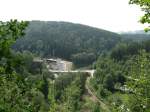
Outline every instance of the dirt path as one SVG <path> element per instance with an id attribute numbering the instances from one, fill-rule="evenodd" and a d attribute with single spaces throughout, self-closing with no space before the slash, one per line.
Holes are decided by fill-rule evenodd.
<path id="1" fill-rule="evenodd" d="M 91 97 L 91 100 L 96 103 L 99 103 L 101 108 L 106 112 L 110 112 L 110 111 L 105 103 L 104 103 L 98 98 L 97 97 L 92 91 L 90 86 L 89 88 L 89 82 L 91 77 L 88 77 L 86 83 L 85 87 L 88 93 Z"/>

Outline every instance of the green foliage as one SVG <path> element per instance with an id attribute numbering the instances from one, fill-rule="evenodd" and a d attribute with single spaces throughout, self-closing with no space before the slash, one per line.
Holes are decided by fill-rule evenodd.
<path id="1" fill-rule="evenodd" d="M 23 94 L 21 94 L 22 90 L 20 89 L 22 85 L 17 85 L 16 82 L 18 80 L 16 74 L 14 73 L 10 75 L 9 79 L 7 77 L 6 79 L 4 75 L 3 78 L 1 75 L 0 80 L 1 80 L 0 91 L 1 91 L 0 95 L 1 99 L 0 97 L 0 110 L 6 112 L 10 112 L 14 111 L 19 112 L 19 111 L 23 111 L 27 110 L 25 111 L 33 110 L 31 101 L 30 104 L 26 104 L 28 101 L 28 99 L 24 99 L 25 95 L 25 93 Z M 21 80 L 20 83 L 22 84 Z M 11 76 L 12 79 L 10 79 Z"/>
<path id="2" fill-rule="evenodd" d="M 150 59 L 149 48 L 149 41 L 145 41 L 145 42 L 138 43 L 122 44 L 119 45 L 114 48 L 111 53 L 106 56 L 101 56 L 97 62 L 96 67 L 96 71 L 94 75 L 94 77 L 91 81 L 93 87 L 97 93 L 98 96 L 102 98 L 106 101 L 111 105 L 112 111 L 116 112 L 138 112 L 149 112 L 150 110 L 150 101 L 150 93 L 150 84 L 149 69 L 150 65 L 149 63 Z"/>
<path id="3" fill-rule="evenodd" d="M 130 0 L 129 4 L 130 3 L 131 4 L 135 4 L 140 6 L 142 10 L 143 12 L 144 10 L 144 15 L 141 17 L 140 22 L 143 24 L 147 23 L 150 24 L 150 1 L 148 0 Z M 146 28 L 145 29 L 146 32 L 150 30 L 150 27 L 148 27 Z"/>
<path id="4" fill-rule="evenodd" d="M 16 20 L 12 20 L 9 22 L 0 22 L 0 92 L 0 111 L 3 112 L 47 112 L 49 108 L 48 104 L 45 99 L 46 99 L 45 89 L 46 85 L 46 80 L 40 79 L 38 79 L 35 75 L 36 80 L 32 79 L 33 78 L 29 71 L 29 66 L 31 63 L 33 58 L 32 55 L 28 55 L 31 53 L 22 53 L 24 54 L 14 52 L 11 48 L 12 44 L 14 44 L 16 40 L 24 35 L 24 31 L 28 23 L 26 22 L 19 22 Z"/>
<path id="5" fill-rule="evenodd" d="M 124 76 L 126 72 L 124 72 L 125 67 L 123 62 L 117 62 L 110 57 L 102 57 L 104 56 L 100 57 L 98 61 L 97 62 L 96 67 L 96 71 L 94 75 L 94 77 L 91 81 L 94 88 L 96 89 L 98 94 L 102 97 L 106 97 L 106 96 L 111 94 L 111 92 L 113 92 L 117 90 L 116 85 L 124 85 L 124 83 L 126 80 L 125 76 Z"/>
<path id="6" fill-rule="evenodd" d="M 13 61 L 16 60 L 15 56 L 13 56 L 12 52 L 11 54 L 11 50 L 10 48 L 12 45 L 16 40 L 17 39 L 25 34 L 24 33 L 23 31 L 25 30 L 25 29 L 27 25 L 27 22 L 23 22 L 23 21 L 19 23 L 19 22 L 16 21 L 18 20 L 12 20 L 9 22 L 0 22 L 0 66 L 2 66 L 7 70 L 5 71 L 9 73 L 12 72 L 14 67 L 18 62 Z"/>
<path id="7" fill-rule="evenodd" d="M 130 57 L 134 56 L 139 54 L 139 50 L 143 49 L 147 52 L 150 52 L 150 48 L 149 44 L 150 46 L 150 42 L 148 39 L 147 41 L 137 42 L 125 43 L 121 43 L 117 45 L 117 46 L 112 49 L 111 54 L 110 52 L 111 58 L 112 58 L 117 61 L 125 61 L 129 60 Z"/>
<path id="8" fill-rule="evenodd" d="M 115 82 L 113 75 L 109 74 L 105 77 L 104 82 L 104 87 L 113 92 L 114 91 L 114 87 L 115 83 L 114 80 Z"/>
<path id="9" fill-rule="evenodd" d="M 80 100 L 85 89 L 86 74 L 78 73 L 72 74 L 65 74 L 60 77 L 53 82 L 55 83 L 50 83 L 49 94 L 49 98 L 51 102 L 50 103 L 50 112 L 60 111 L 63 112 L 78 112 L 76 111 L 80 110 Z"/>
<path id="10" fill-rule="evenodd" d="M 141 50 L 140 55 L 137 56 L 134 60 L 131 71 L 129 73 L 132 78 L 132 80 L 128 81 L 128 85 L 130 89 L 131 89 L 134 94 L 134 95 L 131 101 L 132 101 L 133 104 L 132 104 L 131 108 L 132 112 L 136 112 L 137 110 L 144 111 L 146 112 L 150 110 L 150 74 L 149 76 L 150 72 L 149 69 L 150 65 L 149 63 L 150 59 L 150 55 L 145 52 L 146 51 L 142 51 Z"/>
<path id="11" fill-rule="evenodd" d="M 90 64 L 96 60 L 96 55 L 94 53 L 90 53 L 82 52 L 83 53 L 79 53 L 72 55 L 72 60 L 73 60 L 75 65 L 80 66 L 85 66 Z"/>
<path id="12" fill-rule="evenodd" d="M 63 22 L 51 22 L 35 21 L 31 21 L 28 28 L 26 32 L 25 38 L 22 38 L 17 41 L 13 47 L 14 49 L 18 51 L 22 51 L 27 50 L 42 56 L 45 57 L 57 57 L 71 60 L 76 63 L 75 64 L 84 66 L 90 64 L 94 61 L 95 61 L 98 55 L 105 51 L 108 51 L 117 44 L 120 40 L 120 35 L 107 31 L 78 24 L 69 23 Z"/>
<path id="13" fill-rule="evenodd" d="M 138 34 L 134 33 L 136 34 L 125 33 L 127 34 L 121 34 L 122 38 L 125 42 L 133 42 L 131 41 L 139 42 L 143 41 L 150 40 L 150 34 L 148 34 L 150 33 L 146 34 L 142 32 L 141 34 L 136 33 Z"/>
<path id="14" fill-rule="evenodd" d="M 92 111 L 93 112 L 101 112 L 100 109 L 99 105 L 97 104 L 98 105 L 94 105 L 94 107 Z"/>

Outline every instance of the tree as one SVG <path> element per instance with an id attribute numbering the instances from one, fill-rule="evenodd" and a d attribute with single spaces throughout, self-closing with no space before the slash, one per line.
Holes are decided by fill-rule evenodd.
<path id="1" fill-rule="evenodd" d="M 131 104 L 130 108 L 132 111 L 133 112 L 138 112 L 136 111 L 145 112 L 149 112 L 150 110 L 150 74 L 149 76 L 150 72 L 149 68 L 150 66 L 150 62 L 149 64 L 150 58 L 150 54 L 146 53 L 145 51 L 141 51 L 139 55 L 134 59 L 133 58 L 133 63 L 131 68 L 131 72 L 130 70 L 129 75 L 130 75 L 132 80 L 131 80 L 127 82 L 128 86 L 133 93 L 134 93 L 132 98 L 131 100 Z"/>
<path id="2" fill-rule="evenodd" d="M 93 112 L 101 112 L 100 109 L 99 105 L 97 104 L 95 105 L 94 106 L 94 107 L 92 111 Z"/>
<path id="3" fill-rule="evenodd" d="M 114 90 L 115 81 L 113 75 L 111 74 L 109 74 L 105 77 L 104 82 L 104 87 L 108 89 L 108 90 L 113 92 Z"/>
<path id="4" fill-rule="evenodd" d="M 90 27 L 88 26 L 70 23 L 62 22 L 51 22 L 35 21 L 31 21 L 29 26 L 27 29 L 25 37 L 20 39 L 13 45 L 13 49 L 17 51 L 22 51 L 26 50 L 41 56 L 45 58 L 53 57 L 57 57 L 72 61 L 79 66 L 81 65 L 83 66 L 87 66 L 93 63 L 97 59 L 98 55 L 103 53 L 109 51 L 121 40 L 121 36 L 115 33 L 95 28 Z"/>
<path id="5" fill-rule="evenodd" d="M 129 4 L 130 3 L 131 4 L 135 4 L 140 6 L 143 12 L 144 11 L 145 12 L 143 16 L 141 17 L 140 22 L 143 24 L 147 23 L 150 24 L 150 0 L 130 0 Z M 150 30 L 150 26 L 147 27 L 149 28 L 145 28 L 145 31 L 149 31 Z"/>
<path id="6" fill-rule="evenodd" d="M 27 73 L 28 72 L 30 71 L 24 66 L 29 66 L 24 63 L 24 61 L 25 57 L 20 53 L 16 53 L 11 49 L 12 45 L 16 42 L 16 40 L 24 35 L 24 31 L 28 24 L 28 22 L 24 22 L 24 21 L 19 22 L 16 20 L 12 20 L 8 22 L 0 22 L 0 112 L 35 112 L 39 111 L 41 112 L 45 112 L 45 110 L 49 108 L 46 104 L 44 97 L 44 95 L 37 87 L 38 83 L 39 85 L 39 80 L 35 80 L 38 82 L 29 81 L 34 79 L 31 78 L 23 75 L 23 70 L 21 73 L 21 69 L 26 69 Z"/>
<path id="7" fill-rule="evenodd" d="M 13 56 L 11 49 L 12 43 L 13 45 L 16 40 L 24 35 L 24 31 L 26 27 L 29 24 L 26 22 L 17 22 L 17 20 L 12 20 L 9 22 L 1 22 L 0 20 L 0 66 L 3 66 L 6 70 L 7 73 L 9 73 L 13 71 L 14 65 L 16 65 L 15 61 L 13 60 L 16 59 L 15 56 Z"/>

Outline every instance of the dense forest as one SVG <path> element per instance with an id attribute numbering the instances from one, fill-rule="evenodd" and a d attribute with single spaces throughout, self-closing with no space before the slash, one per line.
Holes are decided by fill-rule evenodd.
<path id="1" fill-rule="evenodd" d="M 90 76 L 85 73 L 61 73 L 57 79 L 54 74 L 48 71 L 47 67 L 44 63 L 34 62 L 33 59 L 38 56 L 42 56 L 38 53 L 39 49 L 26 49 L 22 47 L 18 47 L 22 40 L 25 43 L 20 45 L 24 46 L 28 44 L 25 42 L 26 38 L 29 42 L 29 37 L 23 35 L 30 29 L 27 29 L 29 24 L 28 22 L 18 22 L 16 20 L 8 22 L 1 22 L 0 33 L 1 33 L 0 48 L 0 72 L 1 76 L 0 79 L 1 83 L 0 88 L 1 91 L 0 96 L 0 111 L 5 112 L 13 112 L 11 111 L 22 112 L 30 111 L 35 112 L 54 112 L 58 111 L 65 112 L 72 112 L 83 111 L 88 107 L 88 111 L 95 112 L 105 112 L 102 106 L 89 98 L 86 88 L 87 84 L 86 79 Z M 148 112 L 150 108 L 149 96 L 150 90 L 149 86 L 150 81 L 148 68 L 150 67 L 149 60 L 150 62 L 150 46 L 150 40 L 145 40 L 144 36 L 142 41 L 135 41 L 121 40 L 119 35 L 115 34 L 114 38 L 110 39 L 113 44 L 110 44 L 110 40 L 107 40 L 107 48 L 99 50 L 100 54 L 96 54 L 96 50 L 104 44 L 104 41 L 100 41 L 101 45 L 99 46 L 94 44 L 87 46 L 86 45 L 87 49 L 82 49 L 85 48 L 81 45 L 79 48 L 79 51 L 74 53 L 76 53 L 72 55 L 77 55 L 82 59 L 78 59 L 79 62 L 85 62 L 91 58 L 98 56 L 98 60 L 93 66 L 96 70 L 94 77 L 90 79 L 89 85 L 92 91 L 96 96 L 95 97 L 99 99 L 105 103 L 107 108 L 106 110 L 112 110 L 112 112 L 125 112 L 129 111 L 134 112 Z M 82 52 L 85 56 L 80 56 L 78 52 Z M 67 59 L 67 57 L 64 57 L 60 55 L 61 58 Z M 67 51 L 67 48 L 63 47 L 64 51 Z M 19 39 L 15 45 L 14 44 L 17 39 Z M 91 63 L 96 60 L 90 60 Z M 103 39 L 97 37 L 95 39 Z M 75 45 L 69 45 L 71 49 L 71 47 Z M 16 52 L 11 48 L 15 48 Z M 87 54 L 90 50 L 92 48 L 91 52 Z M 107 35 L 114 34 L 109 32 L 111 34 L 106 34 Z M 90 105 L 94 103 L 93 107 Z M 37 41 L 34 40 L 33 44 Z M 31 42 L 33 41 L 31 36 Z M 66 41 L 66 45 L 69 40 Z M 96 49 L 93 47 L 99 47 Z M 73 54 L 70 53 L 68 56 Z M 46 45 L 51 45 L 50 43 Z M 115 39 L 115 41 L 111 40 Z"/>
<path id="2" fill-rule="evenodd" d="M 150 34 L 133 34 L 127 33 L 125 34 L 121 34 L 122 38 L 126 40 L 130 40 L 138 42 L 141 41 L 146 40 L 150 40 Z"/>
<path id="3" fill-rule="evenodd" d="M 121 35 L 111 32 L 83 25 L 63 22 L 53 22 L 33 21 L 29 22 L 13 20 L 5 22 L 0 21 L 0 112 L 150 112 L 150 46 L 149 33 L 131 34 L 130 33 Z M 79 68 L 76 72 L 53 72 L 48 69 L 47 64 L 44 60 L 34 60 L 38 58 L 39 59 L 52 57 L 53 59 L 58 57 L 67 60 L 73 61 L 74 64 L 80 67 L 83 66 L 92 65 L 92 73 L 86 72 L 81 72 Z M 130 0 L 129 4 L 135 4 L 140 6 L 144 12 L 144 14 L 140 21 L 142 23 L 150 23 L 150 17 L 149 12 L 150 8 L 150 4 L 149 0 Z M 150 26 L 144 29 L 146 32 L 150 31 Z"/>
<path id="4" fill-rule="evenodd" d="M 113 112 L 143 112 L 149 112 L 150 110 L 150 99 L 149 101 L 150 95 L 150 77 L 148 68 L 150 67 L 150 62 L 149 64 L 150 58 L 150 51 L 149 45 L 150 45 L 149 41 L 145 41 L 145 42 L 140 43 L 120 44 L 114 48 L 113 49 L 110 54 L 103 56 L 99 57 L 99 58 L 96 65 L 96 72 L 93 79 L 91 79 L 91 84 L 93 87 L 98 97 L 103 99 L 104 102 L 108 104 L 112 111 Z"/>
<path id="5" fill-rule="evenodd" d="M 13 47 L 13 48 L 18 51 L 23 51 L 27 50 L 31 52 L 39 55 L 43 57 L 57 57 L 62 58 L 73 61 L 76 65 L 84 66 L 90 64 L 94 61 L 96 61 L 97 57 L 104 52 L 110 51 L 112 47 L 114 47 L 121 39 L 120 35 L 115 33 L 87 26 L 79 24 L 76 24 L 64 22 L 54 22 L 34 21 L 30 21 L 29 24 L 28 29 L 27 27 L 25 38 L 19 38 Z"/>
<path id="6" fill-rule="evenodd" d="M 62 112 L 75 112 L 83 110 L 88 106 L 90 111 L 100 111 L 100 107 L 95 104 L 89 108 L 88 104 L 89 105 L 93 103 L 90 98 L 86 101 L 82 98 L 85 93 L 85 85 L 88 74 L 84 73 L 60 73 L 58 78 L 55 77 L 54 73 L 49 72 L 45 64 L 45 63 L 38 62 L 34 61 L 35 55 L 28 51 L 20 52 L 16 52 L 12 49 L 12 45 L 16 42 L 16 40 L 23 37 L 25 30 L 29 23 L 24 21 L 19 22 L 16 20 L 12 20 L 8 22 L 1 22 L 0 29 L 0 92 L 0 112 L 57 112 L 55 111 Z"/>

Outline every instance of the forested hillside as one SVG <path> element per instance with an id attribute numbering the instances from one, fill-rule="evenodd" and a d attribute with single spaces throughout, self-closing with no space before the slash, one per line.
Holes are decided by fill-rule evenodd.
<path id="1" fill-rule="evenodd" d="M 46 21 L 31 21 L 29 22 L 25 21 L 11 20 L 4 22 L 0 21 L 0 112 L 150 112 L 150 37 L 150 33 L 145 33 L 142 31 L 129 32 L 121 35 L 108 31 L 84 25 L 65 22 Z M 141 24 L 149 24 L 145 30 L 146 32 L 150 31 L 150 0 L 129 0 L 129 4 L 134 4 L 139 5 L 144 13 L 140 20 Z M 72 63 L 67 61 L 72 61 L 76 66 L 75 70 L 67 69 L 68 65 L 71 68 Z M 49 58 L 63 58 L 61 59 L 47 59 Z M 110 5 L 114 6 L 117 2 Z M 118 20 L 124 21 L 119 18 Z"/>
<path id="2" fill-rule="evenodd" d="M 35 21 L 31 21 L 28 28 L 27 27 L 25 38 L 23 38 L 19 39 L 13 47 L 14 49 L 18 51 L 22 51 L 27 50 L 37 54 L 43 57 L 58 57 L 71 60 L 76 64 L 81 65 L 86 65 L 90 64 L 94 61 L 95 61 L 99 54 L 108 51 L 117 44 L 120 40 L 120 35 L 115 33 L 87 26 L 79 24 L 76 24 L 64 22 L 51 22 Z"/>
<path id="3" fill-rule="evenodd" d="M 149 100 L 150 96 L 150 85 L 149 87 L 150 81 L 150 73 L 148 69 L 150 66 L 149 61 L 150 63 L 150 50 L 149 43 L 150 41 L 144 41 L 146 42 L 136 43 L 136 42 L 128 44 L 122 43 L 124 44 L 119 44 L 114 48 L 113 49 L 110 54 L 103 56 L 99 57 L 99 60 L 97 61 L 96 68 L 96 72 L 93 79 L 91 79 L 91 84 L 93 87 L 96 93 L 99 98 L 103 99 L 103 101 L 109 105 L 112 111 L 113 112 L 149 112 L 150 110 L 150 104 Z"/>
<path id="4" fill-rule="evenodd" d="M 33 54 L 27 51 L 22 53 L 13 51 L 11 47 L 19 38 L 24 36 L 24 32 L 29 22 L 22 22 L 24 21 L 19 22 L 16 20 L 12 20 L 8 22 L 0 22 L 0 112 L 57 112 L 80 112 L 81 110 L 85 111 L 85 107 L 89 105 L 89 102 L 94 103 L 90 100 L 85 102 L 81 99 L 85 93 L 85 86 L 86 80 L 89 75 L 86 73 L 60 73 L 58 78 L 53 76 L 55 75 L 47 70 L 45 63 L 38 61 L 32 60 L 35 58 Z M 98 110 L 100 109 L 96 104 L 88 108 L 90 110 Z"/>
<path id="5" fill-rule="evenodd" d="M 141 32 L 137 33 L 139 32 L 133 33 L 129 33 L 131 32 L 127 33 L 121 34 L 122 38 L 126 40 L 139 41 L 150 40 L 150 34 L 148 33 L 141 33 L 143 32 L 139 33 Z"/>

